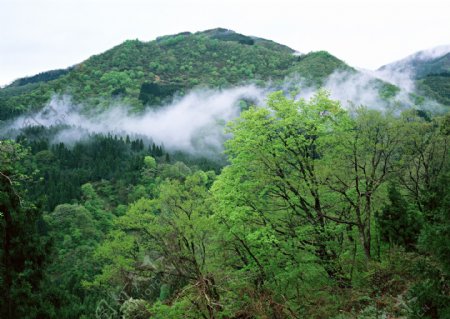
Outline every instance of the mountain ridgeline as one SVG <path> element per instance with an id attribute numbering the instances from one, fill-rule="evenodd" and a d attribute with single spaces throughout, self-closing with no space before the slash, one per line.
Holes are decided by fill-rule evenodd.
<path id="1" fill-rule="evenodd" d="M 38 75 L 17 80 L 10 85 L 0 90 L 0 120 L 11 118 L 27 111 L 40 109 L 55 94 L 70 94 L 75 102 L 82 102 L 92 106 L 105 105 L 118 98 L 130 105 L 138 111 L 147 105 L 159 105 L 176 93 L 181 94 L 194 87 L 212 87 L 222 88 L 249 82 L 263 84 L 269 81 L 280 81 L 289 75 L 297 73 L 311 83 L 319 84 L 334 71 L 351 69 L 345 63 L 324 51 L 310 53 L 303 55 L 296 55 L 294 50 L 271 41 L 259 38 L 246 36 L 224 29 L 215 29 L 193 34 L 188 32 L 160 37 L 153 41 L 143 42 L 136 40 L 129 40 L 101 54 L 93 56 L 87 60 L 68 69 L 45 72 Z"/>
<path id="2" fill-rule="evenodd" d="M 90 108 L 104 108 L 118 100 L 138 111 L 142 111 L 146 106 L 157 106 L 171 101 L 174 95 L 182 95 L 191 89 L 200 87 L 225 88 L 247 83 L 251 83 L 262 86 L 282 87 L 285 79 L 296 76 L 302 79 L 302 86 L 310 86 L 321 87 L 331 74 L 338 72 L 360 73 L 341 60 L 324 51 L 301 54 L 286 46 L 265 39 L 243 35 L 227 29 L 219 28 L 196 33 L 184 32 L 178 34 L 159 37 L 155 41 L 143 42 L 136 40 L 129 40 L 101 54 L 95 55 L 83 62 L 62 70 L 53 70 L 17 80 L 0 90 L 0 120 L 6 120 L 24 113 L 40 110 L 55 95 L 70 95 L 75 103 L 82 103 Z M 449 65 L 450 53 L 431 59 L 424 59 L 420 54 L 381 68 L 399 72 L 412 71 L 418 87 L 417 94 L 432 98 L 444 105 L 449 105 Z M 399 91 L 395 85 L 373 78 L 371 85 L 378 87 L 379 95 L 384 99 L 393 97 Z"/>
<path id="3" fill-rule="evenodd" d="M 387 65 L 380 68 L 380 70 L 390 70 L 391 72 L 408 73 L 415 82 L 417 89 L 417 93 L 431 98 L 445 105 L 450 106 L 450 46 L 441 46 L 428 51 L 420 51 L 404 59 Z"/>

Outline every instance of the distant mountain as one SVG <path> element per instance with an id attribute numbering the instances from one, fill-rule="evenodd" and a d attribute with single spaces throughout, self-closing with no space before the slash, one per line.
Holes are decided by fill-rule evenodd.
<path id="1" fill-rule="evenodd" d="M 445 46 L 441 46 L 431 49 L 417 52 L 401 60 L 382 66 L 379 70 L 389 70 L 401 72 L 410 72 L 413 78 L 420 79 L 430 75 L 445 73 L 450 73 L 450 45 Z"/>
<path id="2" fill-rule="evenodd" d="M 429 50 L 420 51 L 401 60 L 381 67 L 379 71 L 387 71 L 401 73 L 408 73 L 414 81 L 415 80 L 417 88 L 417 93 L 430 97 L 441 103 L 450 106 L 450 45 L 437 47 Z"/>
<path id="3" fill-rule="evenodd" d="M 137 112 L 147 107 L 158 106 L 168 102 L 176 95 L 182 95 L 189 90 L 197 87 L 224 88 L 246 83 L 252 83 L 262 86 L 284 87 L 286 78 L 295 76 L 302 78 L 302 85 L 319 87 L 324 84 L 332 73 L 360 74 L 356 70 L 337 58 L 325 51 L 321 51 L 302 54 L 284 45 L 262 38 L 240 34 L 229 29 L 218 28 L 195 33 L 186 32 L 159 37 L 151 42 L 142 42 L 138 40 L 129 40 L 105 52 L 91 57 L 85 61 L 63 70 L 55 70 L 16 80 L 10 85 L 0 90 L 0 121 L 10 119 L 26 112 L 40 109 L 56 94 L 69 94 L 75 103 L 81 103 L 88 108 L 104 109 L 116 101 L 129 105 Z M 420 54 L 384 67 L 399 72 L 412 68 L 417 76 L 422 92 L 444 104 L 448 104 L 448 78 L 449 55 L 442 56 L 429 60 L 422 59 Z M 367 83 L 370 87 L 375 87 L 382 99 L 387 100 L 395 96 L 399 90 L 396 86 L 371 77 Z"/>
<path id="4" fill-rule="evenodd" d="M 309 83 L 319 84 L 328 76 L 336 70 L 352 70 L 345 63 L 326 52 L 322 51 L 298 56 L 292 48 L 262 38 L 246 36 L 227 29 L 219 28 L 196 33 L 185 32 L 174 35 L 160 37 L 153 41 L 143 42 L 136 40 L 129 40 L 101 54 L 93 56 L 87 60 L 68 69 L 52 71 L 14 81 L 11 85 L 0 90 L 0 120 L 10 118 L 32 109 L 39 109 L 48 101 L 53 94 L 70 94 L 75 101 L 95 106 L 110 103 L 112 99 L 120 99 L 138 110 L 147 105 L 157 105 L 172 97 L 176 92 L 180 94 L 194 87 L 227 87 L 246 82 L 260 83 L 281 81 L 290 74 L 299 73 Z"/>

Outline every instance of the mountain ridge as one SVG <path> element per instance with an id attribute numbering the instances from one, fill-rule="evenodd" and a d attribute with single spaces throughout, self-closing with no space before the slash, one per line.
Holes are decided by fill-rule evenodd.
<path id="1" fill-rule="evenodd" d="M 147 105 L 159 105 L 176 92 L 180 94 L 195 87 L 202 86 L 222 88 L 249 82 L 260 84 L 270 81 L 281 81 L 290 74 L 299 73 L 310 83 L 321 83 L 325 78 L 338 69 L 347 70 L 352 69 L 339 59 L 324 51 L 314 52 L 298 56 L 293 49 L 266 39 L 246 36 L 227 29 L 219 28 L 195 33 L 184 32 L 173 35 L 163 36 L 148 42 L 142 42 L 138 40 L 128 40 L 104 52 L 92 56 L 86 60 L 73 66 L 67 72 L 63 70 L 44 72 L 41 76 L 15 80 L 11 85 L 0 90 L 0 119 L 4 120 L 31 110 L 38 110 L 55 94 L 70 94 L 75 101 L 103 107 L 113 99 L 119 98 L 137 110 L 141 110 Z M 60 76 L 52 77 L 48 75 L 55 73 Z M 41 77 L 43 81 L 32 81 Z"/>
<path id="2" fill-rule="evenodd" d="M 40 109 L 55 95 L 69 94 L 75 103 L 82 103 L 91 107 L 106 108 L 112 101 L 119 100 L 138 111 L 150 106 L 160 105 L 168 102 L 175 94 L 182 95 L 187 91 L 197 87 L 225 88 L 251 82 L 257 85 L 264 85 L 270 82 L 279 87 L 288 76 L 300 75 L 304 85 L 320 87 L 330 75 L 338 71 L 354 73 L 358 71 L 326 51 L 319 51 L 302 54 L 287 46 L 260 37 L 244 35 L 225 28 L 215 28 L 194 33 L 184 32 L 159 37 L 151 41 L 128 40 L 68 68 L 43 72 L 33 76 L 18 79 L 0 90 L 0 120 L 6 120 L 27 112 Z M 445 96 L 447 87 L 443 87 L 444 93 L 436 93 L 436 87 L 434 78 L 422 81 L 421 92 L 438 100 L 442 103 L 447 103 Z M 380 94 L 384 99 L 394 96 L 399 89 L 389 84 L 380 81 Z"/>
<path id="3" fill-rule="evenodd" d="M 430 49 L 417 52 L 406 57 L 405 58 L 383 66 L 378 69 L 379 71 L 400 72 L 408 72 L 415 85 L 418 93 L 431 98 L 442 104 L 450 106 L 450 45 L 444 45 Z"/>

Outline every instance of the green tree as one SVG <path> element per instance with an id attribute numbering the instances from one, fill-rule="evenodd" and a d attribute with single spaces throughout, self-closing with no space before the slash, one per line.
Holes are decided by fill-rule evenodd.
<path id="1" fill-rule="evenodd" d="M 403 148 L 403 173 L 399 177 L 400 183 L 414 202 L 417 208 L 426 215 L 437 207 L 440 199 L 439 180 L 448 168 L 449 148 L 450 141 L 448 131 L 448 117 L 437 117 L 430 121 L 418 116 L 417 112 L 410 111 L 403 114 L 405 135 L 409 137 Z M 431 216 L 424 216 L 427 218 L 434 218 Z"/>
<path id="2" fill-rule="evenodd" d="M 391 245 L 400 245 L 409 250 L 415 249 L 420 231 L 421 219 L 419 213 L 406 201 L 404 197 L 399 191 L 397 187 L 391 184 L 388 190 L 389 203 L 382 210 L 377 219 L 381 234 L 381 239 L 387 242 Z"/>
<path id="3" fill-rule="evenodd" d="M 343 285 L 347 281 L 339 264 L 339 247 L 336 243 L 343 230 L 338 223 L 341 208 L 333 203 L 337 196 L 326 191 L 324 180 L 330 162 L 322 154 L 346 131 L 351 123 L 349 116 L 335 101 L 331 101 L 325 92 L 320 92 L 309 101 L 302 100 L 296 101 L 284 97 L 280 91 L 269 97 L 267 108 L 252 108 L 242 113 L 241 118 L 232 124 L 230 131 L 233 137 L 226 144 L 231 165 L 225 168 L 213 187 L 213 191 L 217 204 L 217 216 L 227 229 L 230 235 L 227 241 L 237 248 L 245 267 L 251 266 L 255 273 L 257 286 L 262 284 L 284 269 L 290 272 L 284 276 L 285 289 L 294 281 L 308 275 L 317 280 L 323 275 Z M 319 267 L 311 273 L 299 271 L 304 268 L 306 260 L 316 262 Z"/>
<path id="4" fill-rule="evenodd" d="M 43 230 L 44 224 L 41 218 L 41 213 L 32 203 L 27 201 L 24 192 L 25 182 L 30 182 L 30 161 L 27 164 L 28 152 L 19 145 L 11 141 L 2 140 L 0 144 L 0 226 L 1 232 L 0 247 L 0 317 L 9 319 L 18 318 L 35 318 L 42 314 L 42 310 L 39 306 L 43 301 L 39 290 L 44 268 L 48 246 L 44 238 Z"/>
<path id="5" fill-rule="evenodd" d="M 405 142 L 402 127 L 402 123 L 391 115 L 361 107 L 354 111 L 354 122 L 351 128 L 339 136 L 339 140 L 334 141 L 325 156 L 328 157 L 327 166 L 328 173 L 325 180 L 329 189 L 338 196 L 333 201 L 344 203 L 342 213 L 336 222 L 348 225 L 351 229 L 355 227 L 358 231 L 358 235 L 366 257 L 370 259 L 372 255 L 372 242 L 374 215 L 375 211 L 381 209 L 380 203 L 384 202 L 384 185 L 401 169 L 399 164 L 401 145 Z"/>
<path id="6" fill-rule="evenodd" d="M 199 312 L 203 312 L 212 319 L 218 311 L 216 302 L 218 297 L 215 285 L 215 278 L 209 273 L 210 243 L 215 232 L 208 199 L 209 195 L 207 187 L 211 182 L 208 174 L 199 171 L 185 177 L 185 181 L 173 180 L 166 180 L 160 183 L 157 199 L 142 198 L 130 206 L 126 214 L 115 222 L 116 229 L 109 234 L 108 238 L 97 250 L 96 254 L 98 261 L 104 264 L 102 271 L 90 285 L 98 286 L 106 283 L 116 289 L 122 289 L 127 297 L 138 298 L 153 302 L 166 294 L 162 292 L 168 289 L 173 294 L 177 294 L 181 298 L 193 295 Z"/>
<path id="7" fill-rule="evenodd" d="M 53 249 L 49 257 L 51 261 L 48 266 L 43 284 L 43 293 L 47 300 L 47 310 L 53 318 L 71 318 L 89 314 L 95 310 L 96 301 L 100 299 L 101 293 L 96 296 L 82 287 L 82 281 L 91 280 L 96 271 L 93 254 L 102 237 L 101 227 L 99 222 L 95 220 L 91 212 L 81 205 L 62 204 L 57 206 L 54 211 L 44 216 L 48 225 L 49 235 L 53 243 Z"/>

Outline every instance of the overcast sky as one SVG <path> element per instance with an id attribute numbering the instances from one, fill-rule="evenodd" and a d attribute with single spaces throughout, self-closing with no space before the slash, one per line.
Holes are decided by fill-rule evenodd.
<path id="1" fill-rule="evenodd" d="M 239 0 L 82 0 L 0 0 L 0 85 L 4 85 L 17 78 L 56 68 L 64 68 L 82 61 L 94 54 L 98 54 L 128 39 L 153 40 L 158 36 L 186 31 L 198 31 L 218 27 L 228 28 L 244 34 L 262 37 L 284 44 L 304 53 L 317 50 L 326 50 L 353 66 L 371 69 L 404 57 L 416 51 L 450 43 L 450 1 L 446 0 L 296 0 Z"/>

